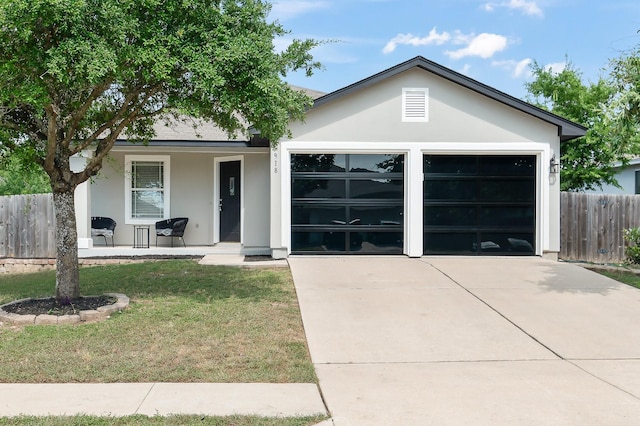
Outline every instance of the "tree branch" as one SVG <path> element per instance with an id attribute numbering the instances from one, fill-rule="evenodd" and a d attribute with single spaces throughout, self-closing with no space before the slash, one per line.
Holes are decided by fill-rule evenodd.
<path id="1" fill-rule="evenodd" d="M 81 143 L 71 150 L 71 155 L 74 155 L 86 149 L 92 144 L 105 132 L 113 127 L 125 114 L 131 107 L 131 104 L 136 97 L 143 93 L 144 87 L 142 86 L 129 93 L 118 110 L 112 117 L 96 130 L 87 138 Z M 151 95 L 144 97 L 144 100 L 140 103 L 140 107 L 144 106 L 144 103 Z M 149 90 L 155 93 L 155 87 Z"/>
<path id="2" fill-rule="evenodd" d="M 162 109 L 149 113 L 141 114 L 142 109 L 145 107 L 146 103 L 151 97 L 157 93 L 159 85 L 146 93 L 143 99 L 139 100 L 138 105 L 124 118 L 108 136 L 101 140 L 94 152 L 94 155 L 81 172 L 74 174 L 75 183 L 79 184 L 87 180 L 98 173 L 102 166 L 102 162 L 106 156 L 114 146 L 117 139 L 121 132 L 130 124 L 139 118 L 156 116 L 162 112 Z"/>
<path id="3" fill-rule="evenodd" d="M 59 113 L 58 108 L 52 104 L 48 104 L 45 108 L 47 119 L 47 153 L 43 165 L 43 167 L 51 177 L 55 167 L 55 161 L 57 146 L 57 132 L 58 128 L 57 124 L 57 120 Z"/>
<path id="4" fill-rule="evenodd" d="M 76 110 L 71 116 L 69 126 L 65 126 L 68 130 L 64 139 L 62 142 L 64 146 L 69 146 L 69 145 L 77 133 L 77 127 L 82 119 L 83 119 L 95 100 L 109 88 L 113 82 L 113 78 L 109 77 L 100 85 L 95 87 L 90 94 L 81 107 Z"/>

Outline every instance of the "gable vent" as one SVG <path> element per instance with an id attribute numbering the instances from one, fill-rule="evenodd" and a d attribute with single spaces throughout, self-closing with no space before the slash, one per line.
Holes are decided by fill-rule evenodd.
<path id="1" fill-rule="evenodd" d="M 407 122 L 428 122 L 428 88 L 404 88 L 402 98 L 402 121 Z"/>

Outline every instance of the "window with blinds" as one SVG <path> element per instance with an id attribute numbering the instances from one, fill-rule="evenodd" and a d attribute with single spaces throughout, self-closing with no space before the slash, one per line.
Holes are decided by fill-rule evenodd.
<path id="1" fill-rule="evenodd" d="M 407 122 L 428 122 L 428 88 L 404 88 L 402 94 L 402 121 Z"/>
<path id="2" fill-rule="evenodd" d="M 134 161 L 132 164 L 132 186 L 131 191 L 132 213 L 132 218 L 162 218 L 164 215 L 164 187 L 163 170 L 164 166 L 163 162 Z"/>
<path id="3" fill-rule="evenodd" d="M 168 164 L 169 156 L 128 156 L 126 163 L 128 167 L 127 180 L 127 217 L 134 223 L 143 223 L 147 221 L 154 221 L 169 217 L 168 206 Z"/>

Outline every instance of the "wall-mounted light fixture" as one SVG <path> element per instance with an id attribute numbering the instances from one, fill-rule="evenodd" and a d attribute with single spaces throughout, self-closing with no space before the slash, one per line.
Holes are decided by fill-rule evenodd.
<path id="1" fill-rule="evenodd" d="M 556 157 L 554 153 L 550 161 L 550 174 L 557 174 L 559 171 L 559 163 L 556 159 Z"/>

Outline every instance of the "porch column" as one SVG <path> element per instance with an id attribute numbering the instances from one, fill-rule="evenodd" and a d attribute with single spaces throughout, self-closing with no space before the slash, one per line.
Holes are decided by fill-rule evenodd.
<path id="1" fill-rule="evenodd" d="M 79 249 L 89 249 L 93 247 L 93 241 L 91 237 L 91 210 L 90 185 L 88 181 L 78 185 L 75 191 L 75 210 L 77 226 L 78 240 L 78 245 Z M 71 169 L 75 172 L 82 170 L 86 163 L 87 156 L 92 154 L 88 152 L 83 152 L 81 156 L 73 156 L 70 160 Z"/>
<path id="2" fill-rule="evenodd" d="M 282 162 L 281 155 L 283 151 L 282 142 L 276 147 L 270 149 L 270 241 L 270 245 L 272 257 L 276 259 L 286 258 L 288 255 L 288 248 L 284 246 L 282 237 L 283 233 L 282 198 Z"/>

